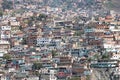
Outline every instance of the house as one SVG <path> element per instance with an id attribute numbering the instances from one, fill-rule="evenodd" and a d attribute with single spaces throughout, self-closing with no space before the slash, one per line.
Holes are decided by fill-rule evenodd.
<path id="1" fill-rule="evenodd" d="M 11 26 L 1 26 L 1 33 L 0 31 L 1 35 L 1 39 L 6 39 L 6 40 L 11 38 Z"/>
<path id="2" fill-rule="evenodd" d="M 42 56 L 39 54 L 33 54 L 29 56 L 29 59 L 32 61 L 39 61 L 40 60 Z"/>
<path id="3" fill-rule="evenodd" d="M 29 47 L 32 46 L 36 46 L 37 42 L 37 29 L 34 25 L 34 27 L 28 27 L 24 28 L 25 36 L 24 34 L 25 39 L 24 37 L 25 42 Z"/>
<path id="4" fill-rule="evenodd" d="M 1 31 L 1 39 L 7 40 L 11 38 L 11 31 Z"/>
<path id="5" fill-rule="evenodd" d="M 73 25 L 72 26 L 72 21 L 59 20 L 55 20 L 54 23 L 54 28 L 55 26 L 59 26 L 63 27 L 68 26 L 72 27 Z"/>
<path id="6" fill-rule="evenodd" d="M 31 80 L 39 80 L 39 77 L 35 76 L 30 76 L 27 78 L 24 79 Z"/>
<path id="7" fill-rule="evenodd" d="M 113 53 L 110 59 L 111 59 L 114 60 L 112 59 L 119 60 L 120 58 L 120 54 L 118 53 Z"/>
<path id="8" fill-rule="evenodd" d="M 70 50 L 70 53 L 72 56 L 81 57 L 83 56 L 88 52 L 82 49 L 74 49 L 76 48 Z"/>
<path id="9" fill-rule="evenodd" d="M 57 64 L 58 68 L 60 67 L 67 68 L 71 68 L 72 66 L 73 61 L 72 57 L 68 56 L 64 55 L 66 56 L 63 55 L 63 56 L 58 57 L 60 58 L 60 62 Z"/>
<path id="10" fill-rule="evenodd" d="M 21 45 L 16 45 L 10 49 L 12 50 L 10 51 L 22 51 L 23 50 L 23 46 Z"/>
<path id="11" fill-rule="evenodd" d="M 11 26 L 1 26 L 1 29 L 2 31 L 7 30 L 11 30 Z"/>
<path id="12" fill-rule="evenodd" d="M 50 44 L 51 40 L 50 38 L 37 38 L 37 46 L 41 45 L 45 45 Z"/>
<path id="13" fill-rule="evenodd" d="M 56 74 L 57 72 L 57 70 L 53 68 L 54 69 L 50 68 L 51 69 L 45 68 L 41 68 L 39 71 L 40 74 L 39 79 L 52 80 L 57 80 Z"/>
<path id="14" fill-rule="evenodd" d="M 18 74 L 17 72 L 15 76 L 14 74 L 14 79 L 19 80 L 25 79 L 28 75 L 29 74 L 19 72 Z"/>
<path id="15" fill-rule="evenodd" d="M 74 62 L 72 66 L 72 71 L 73 75 L 81 76 L 82 75 L 86 75 L 90 74 L 90 70 L 88 68 L 86 63 L 83 63 L 83 64 L 79 62 Z"/>
<path id="16" fill-rule="evenodd" d="M 0 71 L 0 79 L 2 80 L 6 80 L 5 77 L 5 73 Z"/>
<path id="17" fill-rule="evenodd" d="M 67 77 L 71 77 L 71 70 L 69 70 L 65 68 L 59 68 L 57 74 L 56 75 L 58 80 L 61 79 L 59 80 L 63 79 L 62 80 L 69 78 Z"/>
<path id="18" fill-rule="evenodd" d="M 6 54 L 4 51 L 0 50 L 0 58 L 2 58 L 4 54 Z"/>
<path id="19" fill-rule="evenodd" d="M 33 16 L 33 12 L 29 12 L 31 11 L 24 13 L 23 15 L 27 17 Z"/>
<path id="20" fill-rule="evenodd" d="M 10 21 L 10 25 L 13 26 L 20 26 L 20 22 L 14 21 Z"/>
<path id="21" fill-rule="evenodd" d="M 57 77 L 55 76 L 57 72 L 56 70 L 52 69 L 50 69 L 50 80 L 57 80 Z"/>
<path id="22" fill-rule="evenodd" d="M 41 62 L 43 67 L 48 68 L 53 68 L 53 65 L 51 61 L 50 62 L 50 58 L 41 58 Z"/>
<path id="23" fill-rule="evenodd" d="M 10 48 L 10 42 L 9 41 L 1 40 L 0 41 L 0 50 L 8 51 Z"/>
<path id="24" fill-rule="evenodd" d="M 114 17 L 110 16 L 112 15 L 108 15 L 106 16 L 104 21 L 106 22 L 110 22 L 114 21 Z"/>
<path id="25" fill-rule="evenodd" d="M 36 46 L 37 42 L 37 34 L 31 33 L 33 34 L 29 34 L 27 39 L 27 43 L 29 47 L 32 46 Z"/>

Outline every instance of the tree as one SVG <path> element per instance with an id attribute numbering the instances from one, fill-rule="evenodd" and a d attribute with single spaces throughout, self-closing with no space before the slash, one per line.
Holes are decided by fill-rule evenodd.
<path id="1" fill-rule="evenodd" d="M 0 10 L 0 17 L 3 16 L 3 12 L 4 11 Z"/>
<path id="2" fill-rule="evenodd" d="M 22 25 L 21 26 L 20 24 L 19 29 L 22 30 Z"/>
<path id="3" fill-rule="evenodd" d="M 91 58 L 86 59 L 89 61 L 87 62 L 90 62 L 94 59 Z"/>
<path id="4" fill-rule="evenodd" d="M 86 78 L 86 80 L 91 80 L 90 75 L 87 75 Z"/>
<path id="5" fill-rule="evenodd" d="M 100 57 L 98 53 L 93 56 L 94 58 L 95 59 L 99 59 Z"/>
<path id="6" fill-rule="evenodd" d="M 75 31 L 74 36 L 80 36 L 84 33 L 82 31 Z"/>
<path id="7" fill-rule="evenodd" d="M 31 26 L 33 25 L 33 21 L 32 20 L 28 20 L 28 25 Z"/>
<path id="8" fill-rule="evenodd" d="M 12 59 L 11 58 L 11 55 L 9 54 L 4 54 L 3 57 L 3 59 L 8 60 Z"/>
<path id="9" fill-rule="evenodd" d="M 31 26 L 34 24 L 37 18 L 34 16 L 33 16 L 29 18 L 27 22 L 28 25 Z"/>
<path id="10" fill-rule="evenodd" d="M 109 59 L 111 57 L 107 54 L 103 54 L 105 55 L 102 55 L 102 59 Z"/>
<path id="11" fill-rule="evenodd" d="M 31 21 L 35 21 L 36 19 L 36 17 L 35 16 L 31 16 L 30 19 Z"/>
<path id="12" fill-rule="evenodd" d="M 26 37 L 23 37 L 22 44 L 24 44 L 22 45 L 27 44 L 27 40 Z"/>
<path id="13" fill-rule="evenodd" d="M 57 51 L 53 50 L 52 50 L 51 54 L 52 52 L 52 57 L 53 57 L 57 56 Z"/>
<path id="14" fill-rule="evenodd" d="M 46 21 L 47 17 L 48 16 L 44 14 L 40 14 L 37 19 L 38 20 L 42 21 Z"/>
<path id="15" fill-rule="evenodd" d="M 40 63 L 35 63 L 37 62 L 33 63 L 32 68 L 32 70 L 38 70 L 42 68 L 42 64 Z"/>

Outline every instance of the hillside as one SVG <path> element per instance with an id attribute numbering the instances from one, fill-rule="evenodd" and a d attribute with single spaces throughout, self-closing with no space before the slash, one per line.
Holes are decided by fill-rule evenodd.
<path id="1" fill-rule="evenodd" d="M 105 3 L 106 8 L 117 11 L 118 12 L 120 12 L 120 0 L 110 0 Z"/>

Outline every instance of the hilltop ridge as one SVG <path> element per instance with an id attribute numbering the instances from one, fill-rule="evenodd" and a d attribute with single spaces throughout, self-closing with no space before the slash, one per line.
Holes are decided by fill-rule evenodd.
<path id="1" fill-rule="evenodd" d="M 120 8 L 120 0 L 110 0 L 106 2 L 105 7 L 111 10 L 115 10 L 115 11 L 119 12 Z"/>

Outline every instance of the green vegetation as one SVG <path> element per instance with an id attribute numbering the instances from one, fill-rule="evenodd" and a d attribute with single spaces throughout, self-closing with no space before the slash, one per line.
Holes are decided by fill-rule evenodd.
<path id="1" fill-rule="evenodd" d="M 50 52 L 52 53 L 52 57 L 58 56 L 57 55 L 57 51 L 53 50 Z"/>
<path id="2" fill-rule="evenodd" d="M 99 54 L 95 54 L 94 57 L 94 59 L 97 59 L 95 60 L 100 59 L 100 55 Z"/>
<path id="3" fill-rule="evenodd" d="M 86 80 L 91 80 L 90 75 L 87 75 L 86 78 Z"/>
<path id="4" fill-rule="evenodd" d="M 13 12 L 15 13 L 24 13 L 25 11 L 25 9 L 18 9 Z"/>
<path id="5" fill-rule="evenodd" d="M 109 59 L 111 57 L 107 54 L 103 54 L 105 55 L 102 55 L 102 59 Z"/>
<path id="6" fill-rule="evenodd" d="M 92 58 L 88 58 L 87 61 L 90 62 L 92 61 Z"/>
<path id="7" fill-rule="evenodd" d="M 42 21 L 46 21 L 47 17 L 48 16 L 44 14 L 40 14 L 37 19 L 37 20 Z"/>
<path id="8" fill-rule="evenodd" d="M 69 79 L 70 80 L 80 80 L 80 77 L 71 77 L 73 78 Z"/>
<path id="9" fill-rule="evenodd" d="M 32 68 L 34 70 L 38 70 L 42 68 L 42 64 L 40 63 L 33 63 Z"/>
<path id="10" fill-rule="evenodd" d="M 37 21 L 43 21 L 43 22 L 47 20 L 47 15 L 43 14 L 38 15 L 40 16 L 32 16 L 28 19 L 24 20 L 24 23 L 30 25 L 28 26 L 33 26 L 33 24 Z"/>
<path id="11" fill-rule="evenodd" d="M 27 44 L 27 38 L 25 37 L 23 37 L 22 44 Z"/>
<path id="12" fill-rule="evenodd" d="M 84 33 L 81 31 L 76 31 L 74 34 L 74 36 L 80 36 Z"/>
<path id="13" fill-rule="evenodd" d="M 0 17 L 3 16 L 3 12 L 4 11 L 0 10 Z"/>
<path id="14" fill-rule="evenodd" d="M 11 55 L 9 54 L 4 54 L 3 57 L 3 59 L 8 60 L 12 59 L 11 58 Z"/>
<path id="15" fill-rule="evenodd" d="M 32 20 L 28 20 L 28 25 L 31 26 L 33 25 L 33 21 Z"/>
<path id="16" fill-rule="evenodd" d="M 20 24 L 19 29 L 22 30 L 22 26 Z"/>
<path id="17" fill-rule="evenodd" d="M 35 16 L 31 16 L 30 19 L 31 21 L 35 21 L 36 19 L 36 17 Z"/>

